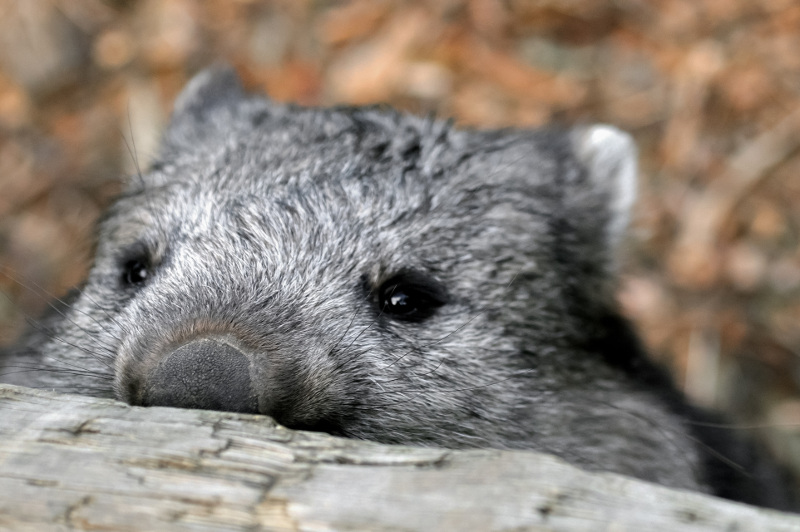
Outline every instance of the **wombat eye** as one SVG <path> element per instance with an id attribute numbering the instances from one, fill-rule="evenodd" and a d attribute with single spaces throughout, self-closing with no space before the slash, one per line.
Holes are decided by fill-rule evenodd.
<path id="1" fill-rule="evenodd" d="M 445 302 L 444 291 L 438 284 L 417 274 L 403 274 L 394 277 L 382 285 L 377 293 L 379 307 L 382 313 L 401 320 L 407 321 L 418 322 L 428 318 L 434 314 L 437 308 L 441 307 Z"/>
<path id="2" fill-rule="evenodd" d="M 123 271 L 121 279 L 123 285 L 128 286 L 139 286 L 145 283 L 150 273 L 147 261 L 140 259 L 133 259 L 126 262 L 123 266 Z"/>

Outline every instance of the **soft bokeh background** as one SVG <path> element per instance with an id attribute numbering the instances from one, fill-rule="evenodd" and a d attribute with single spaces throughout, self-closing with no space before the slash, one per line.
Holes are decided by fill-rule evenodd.
<path id="1" fill-rule="evenodd" d="M 655 356 L 673 369 L 678 384 L 699 403 L 729 411 L 740 427 L 764 434 L 783 458 L 800 464 L 800 245 L 800 4 L 794 0 L 624 0 L 613 2 L 578 0 L 301 1 L 209 0 L 0 0 L 0 292 L 0 342 L 12 342 L 29 316 L 38 315 L 51 294 L 61 294 L 84 277 L 91 252 L 93 223 L 118 188 L 120 178 L 147 164 L 177 93 L 194 71 L 219 59 L 234 64 L 251 90 L 266 90 L 274 99 L 310 104 L 387 102 L 410 111 L 452 117 L 461 125 L 491 127 L 601 121 L 614 124 L 633 133 L 641 149 L 641 195 L 627 249 L 619 299 Z"/>

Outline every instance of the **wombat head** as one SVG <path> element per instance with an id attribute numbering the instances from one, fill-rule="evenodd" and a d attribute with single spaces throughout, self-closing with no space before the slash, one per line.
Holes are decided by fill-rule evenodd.
<path id="1" fill-rule="evenodd" d="M 446 123 L 374 108 L 304 109 L 245 95 L 232 71 L 213 69 L 198 75 L 179 98 L 159 156 L 149 172 L 135 178 L 102 221 L 95 263 L 84 288 L 45 351 L 54 366 L 92 368 L 97 379 L 80 378 L 83 391 L 92 387 L 133 404 L 206 408 L 269 414 L 285 425 L 386 442 L 543 449 L 589 467 L 624 472 L 678 486 L 695 487 L 696 452 L 680 421 L 650 388 L 663 382 L 645 371 L 633 336 L 614 311 L 611 283 L 615 255 L 635 193 L 635 153 L 629 137 L 608 125 L 562 130 L 462 131 Z M 52 377 L 63 389 L 64 375 Z"/>

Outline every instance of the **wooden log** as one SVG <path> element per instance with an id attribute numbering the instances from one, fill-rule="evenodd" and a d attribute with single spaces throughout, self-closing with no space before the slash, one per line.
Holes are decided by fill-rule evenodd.
<path id="1" fill-rule="evenodd" d="M 537 453 L 488 450 L 457 451 L 383 445 L 285 429 L 267 417 L 207 411 L 132 407 L 120 402 L 0 385 L 0 529 L 18 531 L 73 530 L 232 530 L 396 531 L 539 530 L 594 531 L 800 530 L 800 517 L 733 503 L 702 494 L 674 490 L 613 474 L 584 472 L 554 457 Z"/>

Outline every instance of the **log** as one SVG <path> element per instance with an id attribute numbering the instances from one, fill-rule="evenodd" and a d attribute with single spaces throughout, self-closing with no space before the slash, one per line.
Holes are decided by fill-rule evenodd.
<path id="1" fill-rule="evenodd" d="M 219 531 L 260 530 L 424 531 L 511 530 L 619 531 L 800 530 L 800 517 L 730 502 L 707 495 L 671 489 L 614 474 L 585 472 L 549 455 L 532 452 L 485 450 L 458 451 L 385 445 L 332 437 L 324 434 L 289 430 L 262 416 L 195 410 L 133 407 L 111 400 L 60 394 L 0 384 L 0 529 L 19 531 L 70 530 L 176 530 Z"/>

